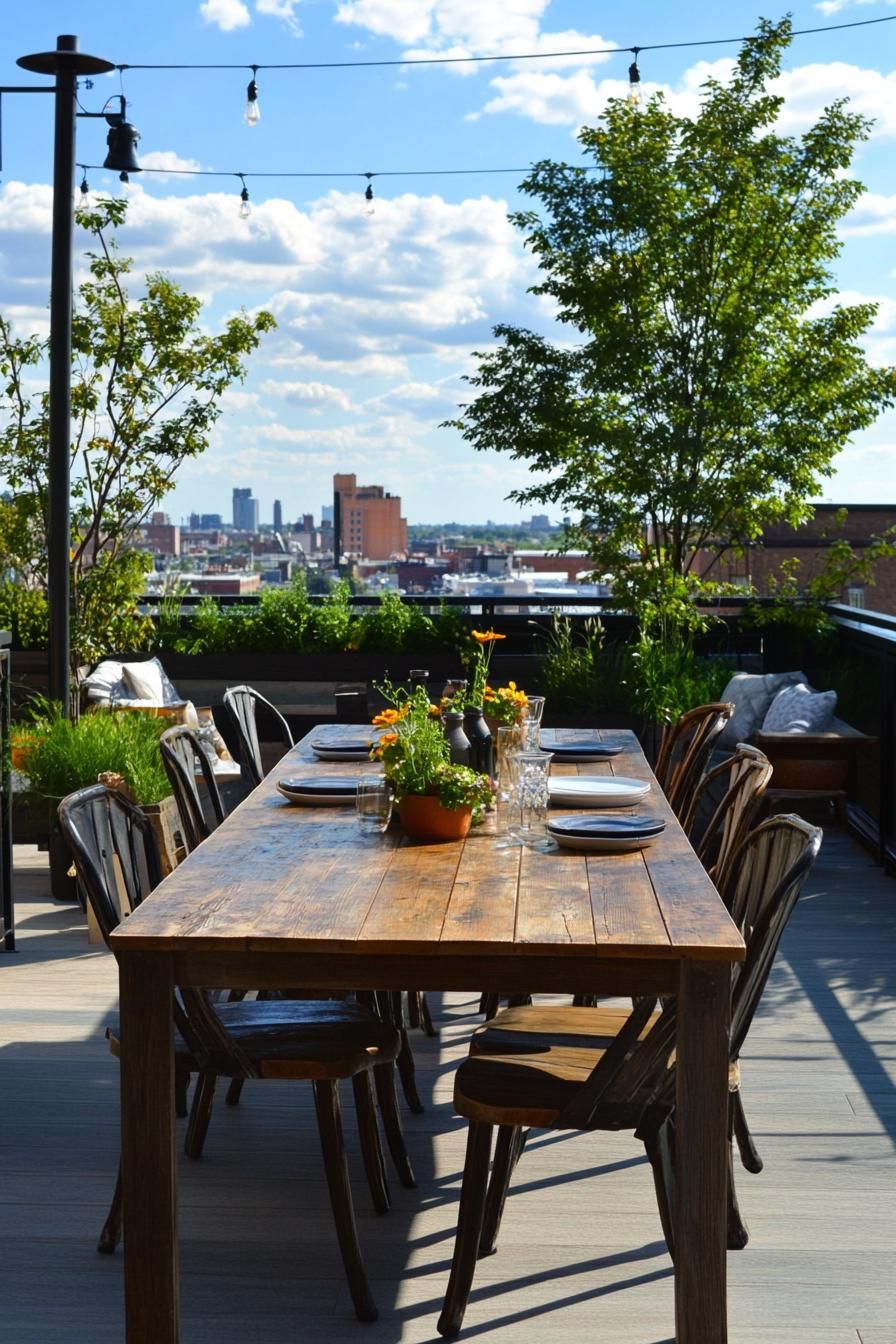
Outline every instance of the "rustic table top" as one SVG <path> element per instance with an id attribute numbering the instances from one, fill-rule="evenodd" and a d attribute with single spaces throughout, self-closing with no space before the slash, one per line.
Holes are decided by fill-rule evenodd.
<path id="1" fill-rule="evenodd" d="M 475 955 L 674 959 L 739 960 L 744 945 L 656 783 L 632 732 L 565 730 L 553 736 L 568 740 L 599 740 L 624 747 L 612 760 L 553 764 L 554 774 L 617 775 L 647 780 L 653 787 L 636 810 L 664 817 L 667 827 L 657 842 L 641 852 L 606 854 L 561 851 L 548 854 L 496 846 L 492 818 L 461 842 L 413 843 L 394 825 L 382 836 L 360 834 L 352 807 L 303 807 L 289 804 L 277 791 L 276 779 L 295 774 L 340 775 L 377 771 L 375 764 L 319 761 L 308 747 L 310 739 L 358 737 L 359 727 L 331 724 L 308 733 L 266 779 L 112 936 L 118 954 L 141 950 L 212 952 L 297 950 L 339 954 L 461 957 Z"/>

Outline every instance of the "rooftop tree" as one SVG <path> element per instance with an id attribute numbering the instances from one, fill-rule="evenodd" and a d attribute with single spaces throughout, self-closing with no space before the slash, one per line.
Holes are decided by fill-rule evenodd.
<path id="1" fill-rule="evenodd" d="M 541 276 L 531 292 L 553 300 L 561 326 L 552 339 L 512 325 L 496 327 L 497 347 L 484 354 L 472 383 L 479 393 L 455 424 L 476 449 L 499 449 L 528 464 L 536 481 L 511 496 L 523 505 L 553 504 L 579 518 L 566 532 L 569 543 L 586 547 L 599 573 L 612 573 L 617 592 L 683 611 L 706 560 L 750 543 L 771 522 L 798 524 L 812 513 L 808 503 L 842 447 L 894 400 L 894 369 L 871 367 L 859 342 L 876 314 L 874 304 L 838 304 L 830 266 L 841 248 L 836 227 L 864 189 L 847 174 L 856 145 L 868 136 L 869 123 L 837 100 L 801 138 L 782 136 L 775 130 L 783 99 L 769 90 L 791 38 L 791 24 L 762 22 L 756 36 L 744 42 L 729 81 L 708 80 L 696 117 L 676 116 L 659 93 L 642 106 L 611 99 L 597 126 L 580 131 L 579 142 L 595 162 L 591 169 L 547 161 L 537 163 L 522 188 L 538 206 L 512 216 L 540 264 Z"/>
<path id="2" fill-rule="evenodd" d="M 119 253 L 113 231 L 125 221 L 126 201 L 108 199 L 76 212 L 76 222 L 96 240 L 96 250 L 88 253 L 89 273 L 78 291 L 73 322 L 72 413 L 72 545 L 71 568 L 72 658 L 75 665 L 109 653 L 142 646 L 148 632 L 136 609 L 149 560 L 132 548 L 137 530 L 172 488 L 183 461 L 203 454 L 221 410 L 221 395 L 245 374 L 245 357 L 257 348 L 262 335 L 276 324 L 267 311 L 230 318 L 219 335 L 209 335 L 200 323 L 201 303 L 160 272 L 146 276 L 144 292 L 134 300 L 125 287 L 132 262 Z M 0 579 L 7 579 L 0 606 L 35 638 L 46 587 L 48 392 L 31 392 L 47 362 L 48 340 L 15 337 L 8 322 L 0 315 L 0 480 L 7 488 L 0 502 Z"/>

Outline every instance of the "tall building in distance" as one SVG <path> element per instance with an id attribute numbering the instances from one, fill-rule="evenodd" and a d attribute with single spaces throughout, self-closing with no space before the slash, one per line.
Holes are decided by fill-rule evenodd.
<path id="1" fill-rule="evenodd" d="M 274 501 L 273 510 L 273 527 L 276 532 L 282 532 L 283 524 L 283 514 L 281 501 L 278 499 Z"/>
<path id="2" fill-rule="evenodd" d="M 253 497 L 251 488 L 233 488 L 233 527 L 239 530 L 253 533 L 258 531 L 259 523 L 259 503 Z"/>
<path id="3" fill-rule="evenodd" d="M 379 485 L 358 486 L 356 476 L 352 474 L 336 473 L 334 477 L 334 537 L 337 553 L 337 564 L 341 554 L 375 559 L 385 559 L 407 551 L 407 522 L 401 515 L 401 497 L 390 495 Z"/>

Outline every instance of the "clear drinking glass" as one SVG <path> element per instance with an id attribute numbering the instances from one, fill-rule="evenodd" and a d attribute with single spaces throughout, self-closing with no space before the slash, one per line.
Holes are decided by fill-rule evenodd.
<path id="1" fill-rule="evenodd" d="M 527 698 L 526 716 L 536 720 L 540 725 L 542 721 L 545 702 L 545 697 L 540 695 L 529 695 Z"/>
<path id="2" fill-rule="evenodd" d="M 539 850 L 554 849 L 554 843 L 547 834 L 546 826 L 549 803 L 549 779 L 552 753 L 524 750 L 512 754 L 513 782 L 512 819 L 508 829 L 511 839 L 522 845 Z"/>
<path id="3" fill-rule="evenodd" d="M 522 744 L 521 732 L 518 724 L 498 726 L 495 735 L 495 833 L 498 838 L 498 847 L 506 847 L 508 843 L 519 843 L 508 839 L 508 828 L 514 818 L 513 799 L 514 784 L 513 779 L 513 754 L 519 751 Z"/>
<path id="4" fill-rule="evenodd" d="M 384 775 L 361 776 L 357 783 L 356 812 L 359 825 L 362 832 L 372 834 L 384 832 L 388 826 L 391 818 L 394 796 L 392 783 Z"/>
<path id="5" fill-rule="evenodd" d="M 537 752 L 540 747 L 540 719 L 527 715 L 521 719 L 518 726 L 520 737 L 520 749 L 530 752 Z"/>

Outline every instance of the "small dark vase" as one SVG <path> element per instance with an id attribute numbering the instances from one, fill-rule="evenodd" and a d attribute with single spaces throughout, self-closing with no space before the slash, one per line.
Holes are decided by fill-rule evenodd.
<path id="1" fill-rule="evenodd" d="M 464 714 L 460 711 L 449 711 L 444 712 L 442 717 L 445 735 L 449 748 L 449 759 L 452 764 L 461 765 L 471 765 L 471 744 L 463 728 Z"/>
<path id="2" fill-rule="evenodd" d="M 492 776 L 494 771 L 494 763 L 493 738 L 486 722 L 482 708 L 467 708 L 463 715 L 463 727 L 470 744 L 470 766 L 478 772 Z"/>

